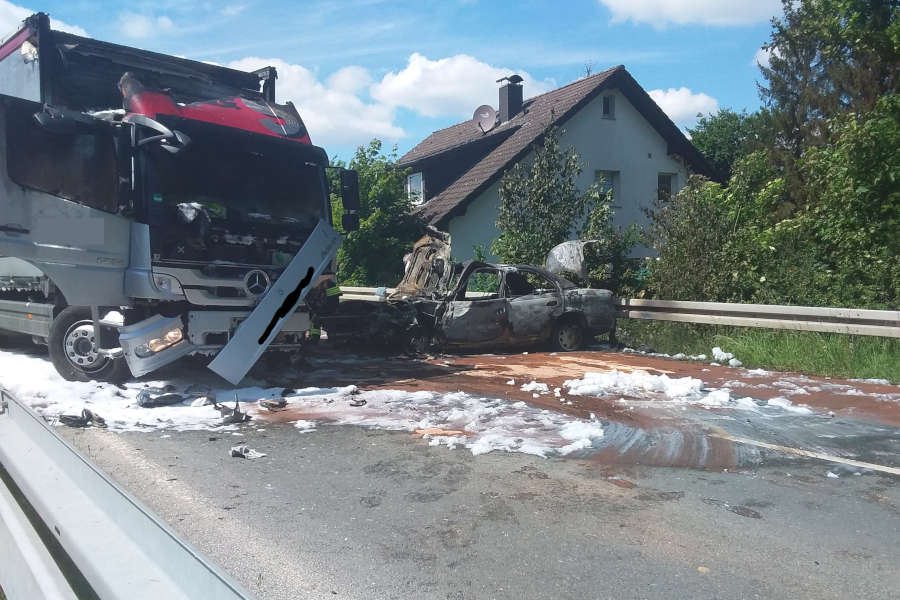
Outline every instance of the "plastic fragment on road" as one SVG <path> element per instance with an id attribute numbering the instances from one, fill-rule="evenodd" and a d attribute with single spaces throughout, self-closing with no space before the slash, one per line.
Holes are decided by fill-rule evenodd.
<path id="1" fill-rule="evenodd" d="M 71 427 L 81 427 L 94 426 L 102 428 L 106 428 L 106 423 L 104 419 L 85 407 L 79 415 L 60 415 L 57 420 L 64 425 Z"/>
<path id="2" fill-rule="evenodd" d="M 241 445 L 233 446 L 230 451 L 230 456 L 233 457 L 249 459 L 254 459 L 264 457 L 268 454 L 262 453 L 250 448 L 244 444 Z"/>
<path id="3" fill-rule="evenodd" d="M 284 397 L 280 398 L 272 398 L 260 399 L 258 403 L 260 407 L 266 409 L 270 411 L 275 411 L 283 409 L 286 407 L 287 401 Z"/>
<path id="4" fill-rule="evenodd" d="M 167 392 L 163 393 L 154 393 L 151 388 L 145 388 L 139 392 L 136 398 L 137 405 L 143 408 L 151 408 L 161 406 L 166 406 L 180 403 L 185 400 L 184 396 L 176 393 Z"/>
<path id="5" fill-rule="evenodd" d="M 241 411 L 237 394 L 235 391 L 235 404 L 233 409 L 219 404 L 212 405 L 219 411 L 223 418 L 222 425 L 232 424 L 239 424 L 251 420 L 251 416 Z"/>

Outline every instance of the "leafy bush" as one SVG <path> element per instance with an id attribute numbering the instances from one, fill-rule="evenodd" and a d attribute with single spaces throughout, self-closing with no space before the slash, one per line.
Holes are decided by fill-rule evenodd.
<path id="1" fill-rule="evenodd" d="M 636 225 L 624 230 L 612 226 L 613 212 L 610 195 L 602 196 L 596 183 L 582 193 L 576 188 L 576 179 L 583 169 L 580 157 L 574 148 L 563 151 L 559 148 L 558 130 L 552 128 L 547 131 L 541 144 L 534 147 L 534 158 L 529 165 L 519 163 L 504 174 L 499 191 L 501 200 L 497 228 L 502 232 L 492 245 L 492 251 L 505 263 L 543 265 L 552 247 L 575 237 L 596 242 L 585 246 L 585 261 L 589 275 L 583 279 L 567 273 L 571 279 L 585 286 L 610 288 L 617 292 L 624 285 L 634 285 L 637 269 L 627 265 L 627 257 L 639 238 L 639 229 Z"/>
<path id="2" fill-rule="evenodd" d="M 896 308 L 900 301 L 900 97 L 889 94 L 865 117 L 851 113 L 829 120 L 833 142 L 808 149 L 797 164 L 805 186 L 790 196 L 803 199 L 804 204 L 796 205 L 788 196 L 785 180 L 764 152 L 753 153 L 737 161 L 727 188 L 696 177 L 669 202 L 658 202 L 651 212 L 651 239 L 660 256 L 652 265 L 651 290 L 660 297 L 674 299 L 885 308 Z"/>
<path id="3" fill-rule="evenodd" d="M 365 147 L 359 147 L 348 166 L 359 171 L 361 229 L 347 234 L 338 253 L 337 279 L 341 285 L 394 285 L 402 278 L 404 269 L 402 259 L 418 238 L 424 234 L 425 227 L 421 220 L 411 214 L 412 207 L 407 197 L 405 186 L 407 173 L 396 165 L 397 155 L 395 147 L 389 156 L 382 153 L 382 143 L 375 138 Z M 336 223 L 340 223 L 341 208 L 338 198 L 331 198 Z"/>
<path id="4" fill-rule="evenodd" d="M 582 170 L 580 158 L 574 148 L 560 149 L 558 131 L 552 127 L 545 134 L 541 143 L 534 146 L 533 158 L 529 164 L 517 163 L 503 175 L 499 189 L 500 203 L 497 226 L 501 233 L 492 244 L 491 250 L 503 262 L 513 264 L 543 265 L 547 255 L 554 246 L 569 239 L 586 216 L 588 209 L 600 198 L 596 185 L 581 194 L 574 182 Z"/>

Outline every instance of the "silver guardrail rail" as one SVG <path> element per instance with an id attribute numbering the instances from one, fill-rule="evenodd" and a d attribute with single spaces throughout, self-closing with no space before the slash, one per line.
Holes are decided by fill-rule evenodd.
<path id="1" fill-rule="evenodd" d="M 109 478 L 53 430 L 40 416 L 0 387 L 0 522 L 0 584 L 9 598 L 89 598 L 141 600 L 184 599 L 238 600 L 252 598 L 241 586 L 199 554 L 147 508 Z"/>
<path id="2" fill-rule="evenodd" d="M 846 334 L 900 338 L 900 311 L 777 305 L 631 299 L 618 299 L 617 304 L 617 315 L 622 318 L 671 321 L 704 324 L 839 333 Z M 341 286 L 343 300 L 384 301 L 384 296 L 375 295 L 378 288 Z M 387 294 L 394 292 L 393 288 L 385 288 Z"/>
<path id="3" fill-rule="evenodd" d="M 618 302 L 619 315 L 625 318 L 659 320 L 705 324 L 811 331 L 900 338 L 900 311 L 775 305 L 629 299 L 623 299 Z"/>

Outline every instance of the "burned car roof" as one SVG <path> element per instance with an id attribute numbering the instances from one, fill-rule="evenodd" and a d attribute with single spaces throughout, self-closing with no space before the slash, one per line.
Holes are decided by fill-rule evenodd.
<path id="1" fill-rule="evenodd" d="M 474 268 L 494 268 L 503 271 L 530 271 L 541 275 L 557 283 L 564 289 L 577 288 L 576 284 L 561 276 L 553 273 L 543 268 L 530 265 L 515 265 L 503 263 L 489 263 L 481 261 L 470 260 L 461 263 L 461 275 Z"/>

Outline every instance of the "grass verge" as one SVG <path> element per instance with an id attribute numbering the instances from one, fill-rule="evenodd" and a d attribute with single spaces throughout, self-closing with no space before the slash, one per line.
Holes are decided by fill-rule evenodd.
<path id="1" fill-rule="evenodd" d="M 619 319 L 617 335 L 621 343 L 634 348 L 670 354 L 680 353 L 710 355 L 712 346 L 718 346 L 727 352 L 731 352 L 748 367 L 801 372 L 807 374 L 852 378 L 879 378 L 900 384 L 900 339 L 810 332 L 731 327 L 630 319 Z"/>

